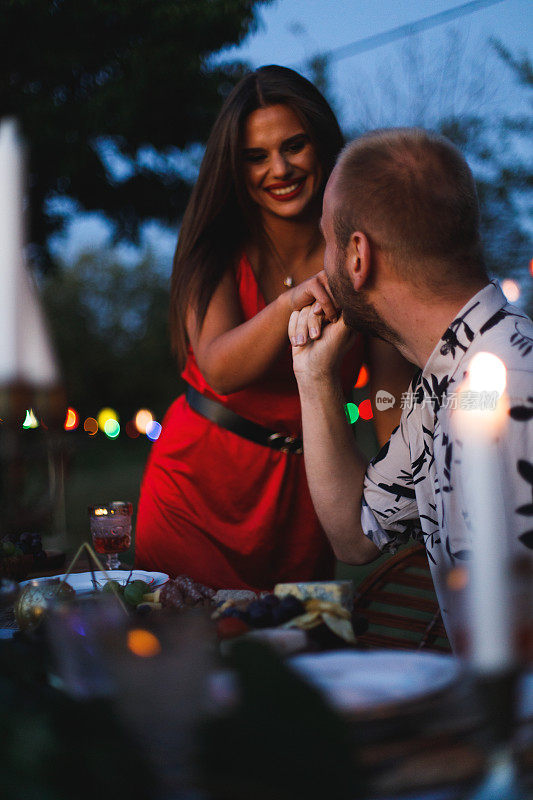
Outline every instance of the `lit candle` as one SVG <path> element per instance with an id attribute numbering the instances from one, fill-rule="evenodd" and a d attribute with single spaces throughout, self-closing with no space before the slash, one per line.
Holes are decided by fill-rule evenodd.
<path id="1" fill-rule="evenodd" d="M 514 663 L 507 529 L 504 485 L 505 479 L 499 454 L 499 440 L 505 433 L 508 404 L 505 392 L 506 367 L 498 357 L 489 353 L 478 353 L 471 361 L 467 378 L 460 388 L 458 407 L 453 416 L 454 431 L 462 443 L 461 457 L 464 499 L 471 527 L 472 547 L 470 594 L 471 662 L 478 672 L 489 674 L 505 671 Z"/>

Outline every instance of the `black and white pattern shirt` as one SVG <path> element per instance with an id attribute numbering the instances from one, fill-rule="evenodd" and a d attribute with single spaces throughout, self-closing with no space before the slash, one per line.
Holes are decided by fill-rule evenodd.
<path id="1" fill-rule="evenodd" d="M 509 304 L 497 284 L 491 283 L 475 295 L 464 307 L 442 336 L 425 366 L 413 379 L 400 422 L 390 439 L 370 463 L 366 475 L 361 519 L 364 532 L 383 552 L 393 552 L 411 536 L 424 543 L 441 608 L 445 612 L 441 583 L 445 570 L 468 557 L 470 548 L 469 511 L 463 497 L 461 442 L 454 434 L 451 423 L 456 394 L 468 370 L 469 362 L 478 351 L 494 353 L 504 362 L 507 370 L 507 393 L 510 404 L 508 424 L 498 446 L 503 467 L 511 553 L 533 555 L 533 322 L 517 308 Z"/>

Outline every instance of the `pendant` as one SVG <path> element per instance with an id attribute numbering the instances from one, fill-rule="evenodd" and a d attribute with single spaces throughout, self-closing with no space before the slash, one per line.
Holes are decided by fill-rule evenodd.
<path id="1" fill-rule="evenodd" d="M 294 280 L 292 276 L 287 276 L 284 280 L 283 282 L 286 287 L 288 288 L 292 288 L 294 284 Z"/>

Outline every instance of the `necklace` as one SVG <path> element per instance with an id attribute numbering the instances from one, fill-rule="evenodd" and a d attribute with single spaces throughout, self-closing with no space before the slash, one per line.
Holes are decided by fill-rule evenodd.
<path id="1" fill-rule="evenodd" d="M 279 270 L 282 274 L 285 273 L 285 277 L 283 279 L 283 285 L 287 288 L 291 288 L 296 285 L 294 274 L 287 274 L 286 270 L 287 266 L 283 258 L 282 258 L 271 237 L 267 233 L 267 241 L 273 255 L 279 266 Z M 311 243 L 308 254 L 309 256 L 316 246 L 316 242 L 317 238 L 321 238 L 320 232 L 317 227 L 317 235 Z"/>

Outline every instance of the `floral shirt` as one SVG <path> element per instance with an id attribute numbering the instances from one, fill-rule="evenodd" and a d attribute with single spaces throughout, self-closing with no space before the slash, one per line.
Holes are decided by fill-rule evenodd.
<path id="1" fill-rule="evenodd" d="M 447 568 L 468 557 L 470 548 L 469 513 L 463 495 L 461 443 L 451 427 L 451 417 L 457 404 L 457 391 L 465 376 L 472 357 L 480 351 L 495 353 L 507 367 L 507 392 L 510 406 L 505 435 L 499 443 L 506 506 L 509 519 L 508 530 L 512 554 L 528 554 L 533 558 L 533 322 L 517 308 L 509 304 L 497 284 L 491 282 L 468 302 L 442 336 L 423 369 L 413 379 L 410 389 L 402 398 L 403 411 L 400 423 L 389 440 L 371 462 L 366 473 L 361 520 L 365 534 L 384 552 L 393 552 L 411 537 L 424 543 L 436 590 L 446 624 L 445 596 L 441 582 Z"/>

